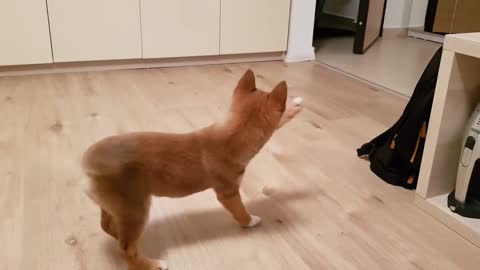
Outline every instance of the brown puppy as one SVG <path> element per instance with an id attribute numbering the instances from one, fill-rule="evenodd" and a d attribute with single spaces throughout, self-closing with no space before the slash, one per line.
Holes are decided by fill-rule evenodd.
<path id="1" fill-rule="evenodd" d="M 250 215 L 245 208 L 240 197 L 239 188 L 243 174 L 248 163 L 271 137 L 274 131 L 292 119 L 302 108 L 298 104 L 286 110 L 287 86 L 285 82 L 281 82 L 269 93 L 256 89 L 255 77 L 252 71 L 248 70 L 239 82 L 234 92 L 230 111 L 225 121 L 188 134 L 170 134 L 151 132 L 133 133 L 106 138 L 90 147 L 85 154 L 83 160 L 83 168 L 90 180 L 89 196 L 101 207 L 101 226 L 105 232 L 118 240 L 123 255 L 131 270 L 148 270 L 167 269 L 167 264 L 160 260 L 149 259 L 138 254 L 137 245 L 147 220 L 152 196 L 181 197 L 212 188 L 221 204 L 230 212 L 238 223 L 246 227 L 253 227 L 262 220 L 258 217 Z"/>

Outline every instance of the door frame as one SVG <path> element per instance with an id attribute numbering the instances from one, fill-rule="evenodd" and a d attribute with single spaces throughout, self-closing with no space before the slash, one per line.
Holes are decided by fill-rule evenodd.
<path id="1" fill-rule="evenodd" d="M 433 28 L 436 16 L 436 12 L 439 0 L 429 0 L 428 3 L 427 7 L 426 16 L 424 27 L 425 32 L 429 32 L 433 33 Z"/>

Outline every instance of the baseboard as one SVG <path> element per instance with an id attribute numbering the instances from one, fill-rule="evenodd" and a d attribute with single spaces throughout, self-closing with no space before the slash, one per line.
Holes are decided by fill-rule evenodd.
<path id="1" fill-rule="evenodd" d="M 411 27 L 408 32 L 408 36 L 411 37 L 425 40 L 443 44 L 444 43 L 445 35 L 442 35 L 424 31 L 424 27 Z"/>
<path id="2" fill-rule="evenodd" d="M 315 55 L 315 48 L 312 46 L 311 48 L 307 49 L 304 51 L 287 51 L 287 52 L 284 56 L 284 61 L 288 63 L 296 62 L 307 61 L 315 60 L 316 56 Z"/>
<path id="3" fill-rule="evenodd" d="M 407 37 L 411 37 L 421 39 L 438 43 L 443 43 L 445 36 L 443 35 L 427 32 L 424 31 L 422 26 L 418 27 L 402 28 L 384 28 L 383 35 L 384 38 Z"/>
<path id="4" fill-rule="evenodd" d="M 154 59 L 115 60 L 61 63 L 13 66 L 6 66 L 0 67 L 0 77 L 5 76 L 15 76 L 28 75 L 75 72 L 102 71 L 109 70 L 138 69 L 142 69 L 168 67 L 221 64 L 251 62 L 276 61 L 284 60 L 284 52 L 274 52 L 272 53 L 238 54 L 232 55 L 212 56 L 192 57 L 176 58 Z"/>

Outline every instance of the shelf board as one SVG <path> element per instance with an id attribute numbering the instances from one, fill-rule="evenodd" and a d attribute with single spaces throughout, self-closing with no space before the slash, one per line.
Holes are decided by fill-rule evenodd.
<path id="1" fill-rule="evenodd" d="M 457 214 L 452 212 L 448 207 L 448 193 L 440 196 L 430 198 L 425 200 L 421 197 L 417 195 L 415 201 L 422 209 L 446 225 L 452 229 L 477 246 L 480 247 L 480 219 L 465 218 Z"/>
<path id="2" fill-rule="evenodd" d="M 466 218 L 459 215 L 451 211 L 448 207 L 448 194 L 447 194 L 439 196 L 428 199 L 429 202 L 434 205 L 441 209 L 445 212 L 450 216 L 458 220 L 464 224 L 468 227 L 480 234 L 480 219 Z"/>
<path id="3" fill-rule="evenodd" d="M 480 58 L 480 33 L 467 33 L 463 34 L 455 34 L 447 35 L 445 39 L 444 45 L 444 49 L 447 50 L 458 53 L 471 56 L 473 57 Z"/>

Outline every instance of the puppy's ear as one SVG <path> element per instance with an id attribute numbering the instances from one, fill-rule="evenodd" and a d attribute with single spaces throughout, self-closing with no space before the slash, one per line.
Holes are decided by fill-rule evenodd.
<path id="1" fill-rule="evenodd" d="M 240 93 L 249 93 L 255 90 L 256 88 L 255 76 L 252 70 L 250 69 L 246 71 L 246 72 L 239 81 L 235 90 L 235 94 Z"/>
<path id="2" fill-rule="evenodd" d="M 269 94 L 268 101 L 269 99 L 269 105 L 273 107 L 276 110 L 283 112 L 285 111 L 287 98 L 287 84 L 284 80 L 276 86 L 275 87 Z"/>

